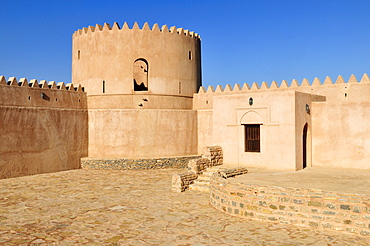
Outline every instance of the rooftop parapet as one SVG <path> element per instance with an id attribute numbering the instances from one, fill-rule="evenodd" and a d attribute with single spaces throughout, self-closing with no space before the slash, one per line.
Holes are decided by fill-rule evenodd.
<path id="1" fill-rule="evenodd" d="M 25 87 L 35 88 L 50 89 L 54 89 L 71 91 L 84 92 L 84 88 L 80 84 L 76 85 L 72 83 L 65 85 L 64 82 L 58 82 L 58 85 L 56 85 L 55 81 L 50 81 L 48 84 L 46 80 L 41 80 L 39 84 L 36 78 L 29 81 L 25 78 L 21 78 L 18 82 L 16 78 L 17 77 L 9 77 L 7 81 L 4 76 L 0 76 L 0 85 L 16 86 Z"/>
<path id="2" fill-rule="evenodd" d="M 175 34 L 182 36 L 200 39 L 200 35 L 199 34 L 192 31 L 186 30 L 182 28 L 178 28 L 175 26 L 170 27 L 169 29 L 167 25 L 163 25 L 160 29 L 157 23 L 152 26 L 152 28 L 150 28 L 148 22 L 145 22 L 141 30 L 137 22 L 136 21 L 131 29 L 125 21 L 121 28 L 118 23 L 114 22 L 112 26 L 110 24 L 106 23 L 105 22 L 103 26 L 98 24 L 94 26 L 90 26 L 82 28 L 77 30 L 73 33 L 73 37 L 81 36 L 82 35 L 96 32 L 113 31 L 117 31 L 138 30 L 156 32 L 168 33 Z"/>
<path id="3" fill-rule="evenodd" d="M 300 84 L 297 83 L 299 82 L 295 79 L 293 79 L 289 86 L 286 80 L 282 80 L 279 87 L 276 81 L 272 81 L 269 87 L 267 82 L 262 82 L 260 87 L 255 81 L 250 87 L 246 82 L 241 88 L 241 84 L 236 84 L 232 87 L 231 85 L 227 84 L 223 89 L 221 85 L 217 85 L 216 91 L 213 86 L 209 86 L 207 89 L 204 87 L 200 87 L 198 93 L 200 94 L 215 93 L 228 93 L 248 91 L 259 91 L 275 89 L 295 89 L 305 87 L 313 87 L 322 86 L 337 85 L 350 84 L 369 83 L 370 81 L 369 77 L 365 72 L 360 81 L 358 81 L 354 74 L 351 75 L 346 83 L 341 75 L 338 76 L 334 83 L 332 79 L 328 75 L 325 79 L 323 83 L 321 82 L 319 78 L 315 77 L 311 84 L 308 79 L 304 78 Z"/>
<path id="4" fill-rule="evenodd" d="M 87 107 L 86 93 L 84 92 L 84 88 L 80 85 L 75 85 L 71 83 L 65 85 L 62 81 L 57 84 L 53 81 L 48 82 L 44 80 L 39 81 L 35 79 L 29 81 L 25 78 L 18 79 L 15 77 L 9 77 L 7 80 L 4 76 L 0 76 L 0 107 L 29 107 L 61 109 L 81 109 L 85 110 Z"/>

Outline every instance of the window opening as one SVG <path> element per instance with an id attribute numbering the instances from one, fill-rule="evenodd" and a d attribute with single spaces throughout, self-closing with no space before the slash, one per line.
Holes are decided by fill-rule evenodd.
<path id="1" fill-rule="evenodd" d="M 103 79 L 102 86 L 102 93 L 106 93 L 105 92 L 106 87 L 105 89 L 106 85 L 106 84 L 104 80 Z"/>
<path id="2" fill-rule="evenodd" d="M 134 91 L 148 91 L 148 64 L 146 60 L 144 59 L 138 59 L 134 62 L 133 69 L 133 77 L 134 87 Z"/>
<path id="3" fill-rule="evenodd" d="M 182 91 L 181 90 L 181 82 L 179 82 L 179 93 L 180 95 Z"/>
<path id="4" fill-rule="evenodd" d="M 245 131 L 245 152 L 260 152 L 260 125 L 258 124 L 247 124 L 249 125 L 244 125 Z"/>
<path id="5" fill-rule="evenodd" d="M 192 60 L 192 53 L 193 52 L 189 51 L 189 60 Z"/>
<path id="6" fill-rule="evenodd" d="M 80 50 L 78 50 L 78 60 L 80 60 Z"/>

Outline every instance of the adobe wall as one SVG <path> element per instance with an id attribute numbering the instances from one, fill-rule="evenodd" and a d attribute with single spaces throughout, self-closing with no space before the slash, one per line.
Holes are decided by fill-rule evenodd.
<path id="1" fill-rule="evenodd" d="M 149 158 L 179 156 L 197 155 L 197 114 L 195 110 L 148 109 L 89 109 L 89 157 L 110 158 Z"/>
<path id="2" fill-rule="evenodd" d="M 171 27 L 170 29 L 165 25 L 160 29 L 157 24 L 150 28 L 146 22 L 141 30 L 136 22 L 131 30 L 125 22 L 121 29 L 116 22 L 111 28 L 106 22 L 103 27 L 100 25 L 92 26 L 78 30 L 73 34 L 72 61 L 72 82 L 83 84 L 87 89 L 88 95 L 115 94 L 134 94 L 133 78 L 134 74 L 134 62 L 138 59 L 145 59 L 148 63 L 146 68 L 148 83 L 148 89 L 147 94 L 192 96 L 198 89 L 201 84 L 201 71 L 200 38 L 198 34 L 181 28 Z M 105 84 L 105 89 L 103 93 L 103 80 Z"/>
<path id="3" fill-rule="evenodd" d="M 194 94 L 193 108 L 198 110 L 198 125 L 198 133 L 199 137 L 198 152 L 203 146 L 212 145 L 221 145 L 225 152 L 225 164 L 232 165 L 244 165 L 268 168 L 298 170 L 302 168 L 303 152 L 302 136 L 304 125 L 308 124 L 307 166 L 369 168 L 370 154 L 363 150 L 370 148 L 370 134 L 367 130 L 368 122 L 365 117 L 370 113 L 370 103 L 367 97 L 370 91 L 369 77 L 365 74 L 359 83 L 353 75 L 346 84 L 340 75 L 334 83 L 328 76 L 322 84 L 316 77 L 312 84 L 305 78 L 299 86 L 297 81 L 293 80 L 290 86 L 284 80 L 279 87 L 275 81 L 268 87 L 265 81 L 259 88 L 255 82 L 251 88 L 245 83 L 242 88 L 236 84 L 233 89 L 229 84 L 223 90 L 220 85 L 214 90 L 212 86 L 207 89 L 201 87 L 198 94 Z M 243 134 L 237 128 L 242 129 L 241 122 L 235 123 L 240 117 L 240 113 L 248 109 L 256 111 L 257 115 L 263 115 L 269 124 L 261 126 L 261 154 L 245 153 L 241 154 L 243 145 Z M 251 96 L 254 100 L 253 106 L 249 108 L 248 101 Z M 265 160 L 261 157 L 264 152 L 269 158 Z M 305 109 L 306 103 L 310 110 L 309 115 Z M 293 156 L 294 160 L 289 159 L 285 156 Z M 245 158 L 255 155 L 250 160 Z M 274 124 L 276 129 L 272 130 Z"/>
<path id="4" fill-rule="evenodd" d="M 21 79 L 19 83 L 13 76 L 7 82 L 4 77 L 0 75 L 0 92 L 2 96 L 0 98 L 0 139 L 1 144 L 0 149 L 0 178 L 8 178 L 42 173 L 46 173 L 80 168 L 80 158 L 87 155 L 87 118 L 86 95 L 82 90 L 81 86 L 75 87 L 71 84 L 67 85 L 67 89 L 63 83 L 54 84 L 55 82 L 46 83 L 46 81 L 37 82 L 33 79 L 30 83 L 25 79 Z"/>

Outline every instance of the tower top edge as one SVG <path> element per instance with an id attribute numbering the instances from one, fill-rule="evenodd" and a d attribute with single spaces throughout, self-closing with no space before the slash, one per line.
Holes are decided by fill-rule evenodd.
<path id="1" fill-rule="evenodd" d="M 103 25 L 97 24 L 93 26 L 84 27 L 75 31 L 72 36 L 73 38 L 84 35 L 97 32 L 104 32 L 111 31 L 109 32 L 120 31 L 126 31 L 128 30 L 133 31 L 137 30 L 145 32 L 156 32 L 160 33 L 179 34 L 177 35 L 199 39 L 200 41 L 200 35 L 192 31 L 187 30 L 183 28 L 178 28 L 175 26 L 170 27 L 170 28 L 166 25 L 164 25 L 160 28 L 156 22 L 151 29 L 148 23 L 149 22 L 145 22 L 141 29 L 136 21 L 131 28 L 129 26 L 126 21 L 121 27 L 116 21 L 111 25 L 105 22 Z"/>

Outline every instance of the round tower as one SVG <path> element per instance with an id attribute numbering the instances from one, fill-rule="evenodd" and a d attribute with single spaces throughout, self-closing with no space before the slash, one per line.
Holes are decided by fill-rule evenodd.
<path id="1" fill-rule="evenodd" d="M 193 94 L 197 92 L 201 84 L 201 63 L 200 38 L 198 34 L 179 28 L 173 27 L 169 29 L 165 24 L 160 30 L 157 23 L 150 29 L 147 23 L 140 29 L 137 23 L 130 29 L 126 22 L 121 29 L 116 22 L 111 28 L 108 24 L 92 26 L 78 30 L 73 34 L 72 63 L 72 81 L 83 85 L 87 94 L 87 100 L 89 119 L 89 136 L 88 157 L 114 158 L 148 158 L 178 156 L 185 156 L 197 154 L 197 112 L 192 109 Z"/>
<path id="2" fill-rule="evenodd" d="M 108 99 L 104 99 L 110 108 L 135 108 L 139 107 L 156 108 L 189 108 L 192 104 L 186 98 L 191 98 L 201 85 L 201 69 L 200 38 L 198 34 L 179 28 L 173 27 L 169 29 L 165 24 L 160 30 L 156 23 L 151 29 L 146 22 L 141 30 L 136 22 L 131 30 L 125 22 L 121 29 L 116 22 L 111 28 L 109 24 L 92 26 L 78 30 L 73 34 L 72 63 L 72 82 L 83 84 L 88 95 L 100 96 L 115 95 L 114 101 L 120 101 L 119 106 L 115 106 Z M 155 97 L 155 105 L 150 103 L 150 98 L 146 98 L 149 103 L 139 103 L 124 96 L 146 95 Z M 167 96 L 159 99 L 158 96 Z"/>

